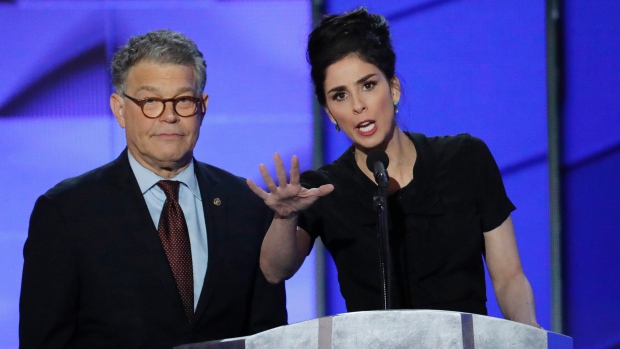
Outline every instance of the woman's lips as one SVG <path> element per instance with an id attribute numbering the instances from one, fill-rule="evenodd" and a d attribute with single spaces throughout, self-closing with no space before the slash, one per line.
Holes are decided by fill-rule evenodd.
<path id="1" fill-rule="evenodd" d="M 356 126 L 357 133 L 363 136 L 369 136 L 373 134 L 377 131 L 377 126 L 375 122 L 373 121 L 367 120 L 360 123 Z"/>

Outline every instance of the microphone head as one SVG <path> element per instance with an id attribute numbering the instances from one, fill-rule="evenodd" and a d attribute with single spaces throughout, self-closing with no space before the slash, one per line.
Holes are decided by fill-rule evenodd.
<path id="1" fill-rule="evenodd" d="M 367 157 L 366 164 L 369 170 L 374 173 L 375 169 L 375 163 L 380 162 L 382 163 L 385 169 L 387 169 L 389 164 L 389 158 L 385 152 L 381 149 L 374 149 L 369 153 Z"/>

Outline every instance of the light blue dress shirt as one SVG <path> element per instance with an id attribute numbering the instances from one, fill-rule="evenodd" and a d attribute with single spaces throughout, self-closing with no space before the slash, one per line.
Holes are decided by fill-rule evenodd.
<path id="1" fill-rule="evenodd" d="M 208 248 L 207 233 L 202 200 L 192 161 L 187 168 L 173 178 L 168 179 L 161 177 L 139 164 L 128 150 L 129 162 L 145 200 L 156 230 L 157 230 L 161 214 L 166 197 L 162 189 L 156 185 L 159 180 L 174 180 L 183 183 L 179 187 L 179 203 L 183 211 L 188 228 L 192 257 L 194 288 L 194 310 L 196 308 L 203 285 L 208 263 Z"/>

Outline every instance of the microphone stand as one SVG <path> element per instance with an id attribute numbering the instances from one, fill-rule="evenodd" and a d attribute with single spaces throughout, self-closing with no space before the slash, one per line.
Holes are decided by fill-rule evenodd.
<path id="1" fill-rule="evenodd" d="M 392 309 L 391 294 L 391 280 L 392 260 L 390 250 L 388 227 L 387 188 L 388 184 L 387 171 L 375 171 L 375 176 L 378 186 L 376 194 L 373 197 L 373 206 L 378 215 L 379 221 L 377 227 L 377 237 L 379 241 L 379 256 L 381 277 L 383 301 L 384 309 Z M 383 168 L 383 164 L 379 162 L 375 166 L 379 165 Z M 382 177 L 384 173 L 386 177 Z"/>

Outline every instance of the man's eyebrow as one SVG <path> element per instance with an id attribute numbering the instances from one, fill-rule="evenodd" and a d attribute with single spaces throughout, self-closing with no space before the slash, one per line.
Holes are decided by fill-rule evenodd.
<path id="1" fill-rule="evenodd" d="M 357 80 L 355 83 L 359 85 L 365 82 L 369 79 L 377 75 L 376 73 L 371 73 Z M 326 92 L 329 94 L 333 92 L 339 92 L 345 90 L 346 88 L 343 84 L 342 86 L 338 86 L 333 88 Z"/>
<path id="2" fill-rule="evenodd" d="M 158 92 L 159 90 L 160 89 L 151 86 L 145 85 L 147 86 L 140 86 L 136 91 L 136 93 L 141 91 Z"/>
<path id="3" fill-rule="evenodd" d="M 158 93 L 162 91 L 158 88 L 153 86 L 145 85 L 140 87 L 136 90 L 136 93 L 141 91 L 145 91 Z M 175 94 L 180 94 L 185 92 L 189 92 L 194 93 L 195 89 L 191 87 L 182 87 L 176 90 Z"/>
<path id="4" fill-rule="evenodd" d="M 187 92 L 195 93 L 197 91 L 194 88 L 186 86 L 187 87 L 182 87 L 178 89 L 177 89 L 176 93 L 178 94 L 182 93 Z"/>

